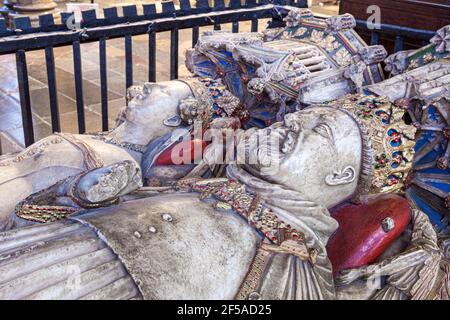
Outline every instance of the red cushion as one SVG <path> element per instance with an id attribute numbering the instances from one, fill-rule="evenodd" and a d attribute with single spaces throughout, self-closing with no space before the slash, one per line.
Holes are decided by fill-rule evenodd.
<path id="1" fill-rule="evenodd" d="M 404 232 L 411 218 L 410 213 L 410 207 L 408 201 L 404 198 L 398 195 L 391 194 L 389 195 L 381 195 L 368 199 L 367 203 L 358 205 L 350 204 L 345 204 L 331 211 L 332 216 L 339 222 L 339 227 L 335 234 L 331 237 L 327 245 L 328 255 L 333 266 L 333 273 L 335 275 L 342 270 L 369 264 L 375 261 L 387 248 L 390 244 Z M 393 229 L 388 232 L 383 231 L 382 222 L 387 217 L 392 218 L 395 225 Z"/>
<path id="2" fill-rule="evenodd" d="M 175 143 L 161 153 L 155 161 L 155 165 L 193 164 L 197 161 L 201 160 L 204 151 L 208 143 L 205 141 L 197 139 L 190 139 L 192 140 L 183 141 Z M 187 155 L 186 159 L 189 161 L 184 161 L 184 155 Z M 178 159 L 174 162 L 178 162 L 180 163 L 174 163 L 173 159 Z"/>

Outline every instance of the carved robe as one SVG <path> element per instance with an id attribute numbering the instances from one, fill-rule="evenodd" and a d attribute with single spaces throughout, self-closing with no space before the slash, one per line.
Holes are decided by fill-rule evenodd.
<path id="1" fill-rule="evenodd" d="M 249 274 L 260 250 L 271 244 L 234 209 L 221 210 L 213 196 L 203 200 L 195 192 L 175 193 L 126 202 L 118 206 L 100 209 L 69 218 L 67 222 L 18 229 L 0 234 L 0 268 L 7 276 L 0 281 L 0 298 L 104 298 L 119 297 L 121 292 L 128 292 L 123 298 L 168 299 L 226 299 L 239 298 L 245 283 L 249 284 Z M 271 199 L 267 204 L 279 218 L 290 224 L 302 233 L 308 248 L 316 251 L 314 263 L 282 250 L 269 250 L 264 254 L 263 271 L 252 283 L 252 289 L 245 298 L 282 299 L 334 299 L 334 288 L 330 264 L 324 248 L 327 240 L 337 226 L 327 210 L 310 202 L 297 200 L 300 195 L 252 177 L 234 166 L 230 166 L 229 176 L 240 180 L 251 189 L 272 194 Z M 76 279 L 67 269 L 69 265 L 78 270 Z M 105 255 L 104 260 L 95 260 L 96 255 Z M 10 268 L 22 264 L 27 265 L 22 268 Z M 78 286 L 69 286 L 75 280 Z M 88 265 L 96 266 L 91 271 Z M 67 250 L 60 252 L 64 246 Z"/>

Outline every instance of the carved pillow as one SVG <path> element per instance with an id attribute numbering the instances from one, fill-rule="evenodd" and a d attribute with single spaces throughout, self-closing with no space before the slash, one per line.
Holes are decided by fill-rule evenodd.
<path id="1" fill-rule="evenodd" d="M 405 230 L 411 218 L 409 202 L 399 195 L 391 194 L 369 197 L 365 203 L 356 205 L 354 204 L 345 204 L 333 210 L 331 214 L 339 223 L 339 228 L 330 239 L 327 245 L 327 252 L 333 266 L 333 271 L 334 275 L 345 269 L 363 266 L 374 262 Z"/>

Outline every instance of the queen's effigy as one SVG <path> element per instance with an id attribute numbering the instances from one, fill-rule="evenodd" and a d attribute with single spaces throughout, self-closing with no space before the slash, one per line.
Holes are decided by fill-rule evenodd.
<path id="1" fill-rule="evenodd" d="M 269 299 L 308 300 L 356 299 L 365 300 L 448 300 L 450 296 L 449 161 L 450 113 L 450 26 L 439 29 L 428 45 L 418 50 L 400 52 L 390 56 L 382 46 L 367 46 L 354 30 L 356 22 L 349 14 L 318 20 L 306 9 L 292 9 L 285 19 L 286 27 L 251 33 L 208 32 L 201 36 L 196 46 L 186 52 L 186 64 L 192 75 L 188 78 L 129 87 L 127 104 L 118 115 L 115 127 L 107 132 L 78 135 L 58 132 L 17 153 L 0 157 L 0 299 L 229 299 L 250 300 Z M 391 78 L 385 79 L 379 63 L 385 60 Z"/>

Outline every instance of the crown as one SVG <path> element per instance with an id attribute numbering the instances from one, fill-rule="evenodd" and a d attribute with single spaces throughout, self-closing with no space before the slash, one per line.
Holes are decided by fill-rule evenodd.
<path id="1" fill-rule="evenodd" d="M 391 103 L 387 98 L 362 93 L 355 95 L 348 95 L 330 103 L 330 106 L 342 110 L 350 115 L 358 124 L 362 133 L 363 145 L 363 157 L 357 197 L 366 194 L 384 193 L 398 191 L 404 186 L 408 174 L 412 167 L 412 162 L 414 154 L 416 127 L 406 124 L 403 118 L 405 110 Z"/>

